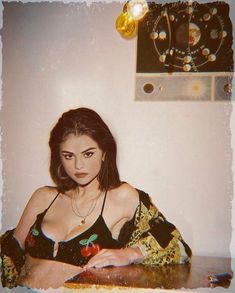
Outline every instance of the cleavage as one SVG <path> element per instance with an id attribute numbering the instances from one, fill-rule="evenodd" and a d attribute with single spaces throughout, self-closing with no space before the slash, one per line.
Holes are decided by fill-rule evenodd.
<path id="1" fill-rule="evenodd" d="M 43 226 L 43 222 L 41 225 L 41 230 L 45 237 L 57 243 L 62 242 L 67 242 L 78 237 L 83 234 L 87 231 L 91 229 L 98 221 L 100 219 L 101 215 L 99 215 L 93 222 L 85 227 L 81 225 L 82 229 L 76 229 L 78 226 L 78 225 L 71 229 L 70 232 L 64 233 L 66 236 L 58 238 L 56 236 L 55 238 L 55 233 L 53 234 L 51 229 L 51 232 L 48 231 L 47 227 L 45 227 L 45 222 Z M 70 233 L 73 231 L 76 230 L 77 233 L 72 233 L 74 234 Z M 58 224 L 54 225 L 57 226 L 58 226 Z M 56 240 L 59 238 L 60 240 Z M 71 237 L 68 236 L 71 235 Z"/>

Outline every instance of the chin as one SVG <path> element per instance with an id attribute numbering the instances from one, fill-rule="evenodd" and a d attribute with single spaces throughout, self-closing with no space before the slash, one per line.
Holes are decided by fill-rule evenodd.
<path id="1" fill-rule="evenodd" d="M 95 176 L 90 178 L 86 178 L 86 180 L 78 180 L 77 178 L 76 182 L 78 183 L 78 185 L 82 186 L 86 186 L 95 181 L 98 175 L 99 174 L 95 175 Z"/>

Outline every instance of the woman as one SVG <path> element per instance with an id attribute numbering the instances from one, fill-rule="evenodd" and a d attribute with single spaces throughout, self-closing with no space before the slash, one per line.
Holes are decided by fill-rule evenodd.
<path id="1" fill-rule="evenodd" d="M 93 267 L 98 268 L 111 265 L 118 266 L 124 266 L 133 263 L 154 264 L 159 265 L 189 262 L 191 251 L 174 225 L 170 224 L 152 203 L 150 197 L 145 193 L 134 188 L 128 184 L 120 181 L 116 163 L 116 143 L 109 129 L 98 114 L 91 109 L 79 108 L 64 113 L 52 130 L 50 136 L 49 144 L 51 152 L 50 167 L 50 173 L 56 187 L 42 187 L 35 191 L 28 203 L 16 228 L 5 233 L 2 237 L 1 243 L 2 249 L 1 255 L 3 272 L 2 277 L 3 286 L 13 287 L 19 284 L 30 287 L 39 288 L 58 287 L 62 285 L 65 280 L 82 271 Z M 53 268 L 53 274 L 49 273 Z"/>

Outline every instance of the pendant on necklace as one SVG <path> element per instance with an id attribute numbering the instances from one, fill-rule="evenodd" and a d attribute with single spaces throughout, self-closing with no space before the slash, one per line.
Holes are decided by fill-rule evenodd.
<path id="1" fill-rule="evenodd" d="M 80 223 L 80 226 L 83 226 L 85 223 L 85 219 L 82 219 Z"/>

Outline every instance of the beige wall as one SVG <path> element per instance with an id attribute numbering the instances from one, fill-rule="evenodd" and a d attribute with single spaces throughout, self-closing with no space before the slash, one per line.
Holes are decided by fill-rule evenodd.
<path id="1" fill-rule="evenodd" d="M 5 4 L 3 35 L 3 70 L 2 111 L 1 115 L 2 133 L 3 189 L 3 200 L 2 225 L 4 230 L 15 226 L 30 195 L 37 187 L 52 184 L 48 172 L 48 134 L 55 121 L 64 110 L 81 106 L 88 106 L 98 111 L 113 131 L 119 147 L 118 164 L 122 180 L 148 192 L 164 215 L 179 228 L 196 255 L 206 255 L 229 256 L 229 252 L 232 234 L 231 205 L 233 191 L 232 176 L 232 157 L 230 123 L 232 104 L 228 102 L 134 102 L 135 88 L 136 40 L 123 40 L 115 29 L 114 23 L 123 6 L 119 3 L 86 5 L 55 3 Z M 231 243 L 233 257 L 235 249 Z"/>

